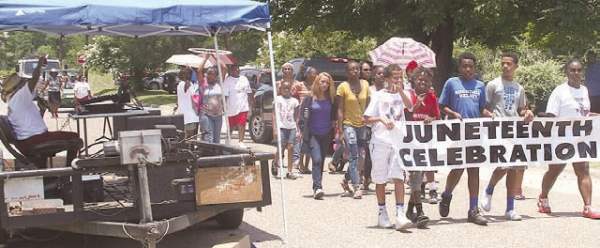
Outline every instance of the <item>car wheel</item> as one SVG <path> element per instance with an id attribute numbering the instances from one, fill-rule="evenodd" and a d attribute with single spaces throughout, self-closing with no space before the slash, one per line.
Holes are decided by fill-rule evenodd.
<path id="1" fill-rule="evenodd" d="M 244 210 L 245 209 L 232 209 L 234 210 L 229 210 L 219 214 L 215 217 L 215 219 L 220 226 L 226 229 L 237 229 L 241 224 L 243 220 Z"/>
<path id="2" fill-rule="evenodd" d="M 160 90 L 160 84 L 157 82 L 151 82 L 150 85 L 150 89 L 153 90 Z"/>
<path id="3" fill-rule="evenodd" d="M 272 129 L 268 127 L 267 126 L 265 122 L 263 117 L 259 114 L 253 114 L 251 117 L 249 127 L 250 125 L 250 133 L 252 140 L 256 143 L 269 143 L 272 139 Z"/>

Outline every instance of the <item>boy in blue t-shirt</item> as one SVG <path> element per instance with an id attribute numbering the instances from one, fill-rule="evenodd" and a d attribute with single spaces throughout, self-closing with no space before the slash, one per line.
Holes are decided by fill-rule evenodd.
<path id="1" fill-rule="evenodd" d="M 459 68 L 460 77 L 454 77 L 447 80 L 443 88 L 439 101 L 442 111 L 451 119 L 475 118 L 484 117 L 492 117 L 492 113 L 485 108 L 486 104 L 485 85 L 480 81 L 475 78 L 475 70 L 476 60 L 474 55 L 470 53 L 462 53 L 459 57 Z M 480 225 L 487 225 L 487 219 L 481 215 L 478 209 L 479 168 L 467 168 L 468 178 L 468 184 L 470 200 L 468 215 L 468 221 Z M 455 169 L 448 173 L 445 190 L 442 194 L 442 199 L 439 206 L 440 216 L 447 217 L 449 213 L 449 208 L 452 196 L 452 192 L 462 176 L 464 169 Z"/>

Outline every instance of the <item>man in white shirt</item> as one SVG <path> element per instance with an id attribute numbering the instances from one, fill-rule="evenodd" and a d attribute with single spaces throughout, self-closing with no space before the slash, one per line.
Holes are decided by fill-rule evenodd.
<path id="1" fill-rule="evenodd" d="M 191 81 L 191 76 L 192 72 L 190 68 L 182 68 L 179 73 L 179 77 L 181 81 L 177 84 L 177 108 L 179 113 L 183 114 L 184 120 L 184 130 L 186 138 L 191 137 L 198 134 L 198 129 L 199 117 L 193 105 L 192 97 L 197 90 L 197 84 L 193 84 Z"/>
<path id="2" fill-rule="evenodd" d="M 245 132 L 245 127 L 247 122 L 248 114 L 254 103 L 253 93 L 248 80 L 246 77 L 240 74 L 239 66 L 236 64 L 228 65 L 228 70 L 229 74 L 226 78 L 223 85 L 224 95 L 226 98 L 226 115 L 227 115 L 231 132 L 237 128 L 238 132 L 240 147 L 246 147 L 243 143 Z"/>
<path id="3" fill-rule="evenodd" d="M 27 156 L 35 153 L 30 149 L 35 145 L 50 141 L 63 140 L 74 142 L 77 144 L 67 151 L 67 166 L 76 156 L 83 143 L 77 133 L 60 131 L 48 132 L 48 128 L 33 101 L 35 97 L 34 91 L 40 76 L 42 65 L 46 65 L 47 61 L 45 57 L 39 57 L 38 65 L 34 71 L 32 78 L 27 81 L 21 81 L 14 91 L 10 92 L 4 92 L 2 97 L 8 104 L 8 120 L 13 130 L 16 139 L 15 145 L 23 155 Z M 41 163 L 36 163 L 36 166 L 41 167 Z M 17 77 L 16 80 L 26 80 Z"/>

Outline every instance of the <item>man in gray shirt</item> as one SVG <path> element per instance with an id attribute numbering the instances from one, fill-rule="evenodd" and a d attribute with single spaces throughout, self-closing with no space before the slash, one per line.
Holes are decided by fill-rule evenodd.
<path id="1" fill-rule="evenodd" d="M 531 110 L 527 109 L 526 102 L 525 90 L 519 83 L 514 80 L 514 76 L 515 72 L 518 67 L 518 57 L 515 53 L 510 52 L 501 54 L 502 75 L 488 83 L 486 87 L 486 101 L 488 110 L 492 112 L 494 117 L 511 117 L 524 116 L 526 122 L 530 122 L 534 116 Z M 481 208 L 486 211 L 491 211 L 491 199 L 495 185 L 499 182 L 506 173 L 507 176 L 507 206 L 505 214 L 508 220 L 516 221 L 521 220 L 521 216 L 514 210 L 514 203 L 515 195 L 521 193 L 517 191 L 521 188 L 525 166 L 519 166 L 517 167 L 500 167 L 496 168 L 491 177 L 488 185 L 481 199 Z"/>

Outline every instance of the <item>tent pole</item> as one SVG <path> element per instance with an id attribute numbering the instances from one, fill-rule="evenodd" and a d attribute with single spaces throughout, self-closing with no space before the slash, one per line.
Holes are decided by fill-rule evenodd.
<path id="1" fill-rule="evenodd" d="M 280 127 L 279 128 L 280 122 L 279 117 L 277 113 L 279 113 L 278 107 L 275 100 L 273 105 L 274 105 L 273 119 L 275 124 L 276 129 L 275 132 L 278 132 L 277 139 L 277 148 L 279 152 L 276 160 L 278 161 L 280 178 L 281 194 L 282 209 L 283 223 L 283 237 L 282 241 L 284 245 L 287 245 L 288 235 L 287 224 L 286 207 L 285 194 L 284 179 L 283 158 L 282 160 L 283 153 L 281 141 L 279 133 Z M 275 69 L 274 54 L 272 40 L 272 36 L 270 24 L 269 22 L 267 25 L 267 30 L 269 53 L 270 61 L 271 77 L 274 99 L 278 96 L 277 89 Z"/>
<path id="2" fill-rule="evenodd" d="M 223 92 L 224 91 L 223 78 L 223 73 L 221 68 L 220 57 L 219 59 L 218 35 L 220 28 L 212 34 L 213 36 L 214 45 L 216 62 L 218 71 L 220 85 Z M 230 130 L 229 123 L 227 115 L 227 104 L 225 100 L 225 96 L 223 94 L 222 101 L 224 111 L 226 132 L 227 137 L 226 142 L 227 146 L 231 144 Z M 243 134 L 237 134 L 240 135 L 245 135 Z"/>

